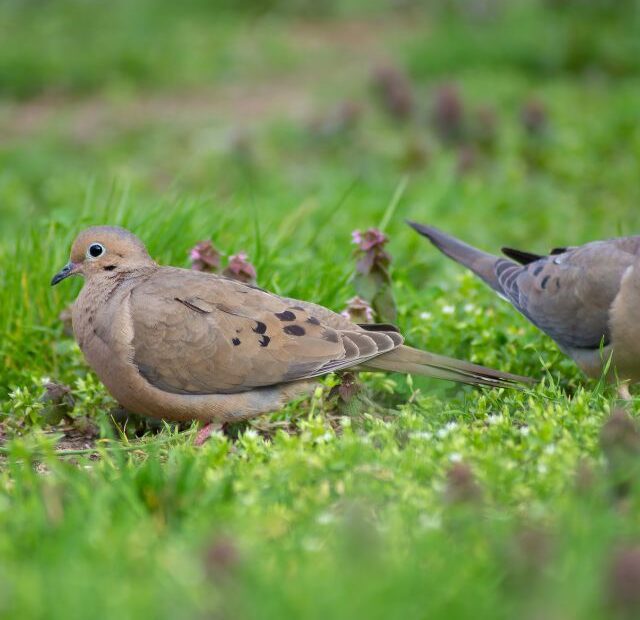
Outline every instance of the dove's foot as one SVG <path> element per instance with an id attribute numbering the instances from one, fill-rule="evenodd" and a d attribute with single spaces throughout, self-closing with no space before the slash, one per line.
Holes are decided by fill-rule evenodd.
<path id="1" fill-rule="evenodd" d="M 202 446 L 209 438 L 213 433 L 217 431 L 222 430 L 223 425 L 217 422 L 211 422 L 213 423 L 208 423 L 203 426 L 199 430 L 194 441 L 194 446 Z"/>

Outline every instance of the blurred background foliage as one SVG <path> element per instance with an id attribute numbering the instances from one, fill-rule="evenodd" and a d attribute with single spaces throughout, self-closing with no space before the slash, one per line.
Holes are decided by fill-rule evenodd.
<path id="1" fill-rule="evenodd" d="M 423 36 L 411 44 L 407 62 L 413 77 L 426 78 L 453 72 L 489 68 L 519 72 L 531 79 L 562 75 L 622 77 L 636 75 L 640 65 L 639 21 L 637 0 L 446 0 L 438 1 L 398 0 L 328 0 L 320 3 L 309 0 L 187 0 L 177 3 L 166 0 L 117 0 L 107 3 L 96 0 L 4 0 L 0 8 L 0 35 L 4 44 L 0 62 L 0 95 L 25 99 L 44 93 L 82 94 L 111 89 L 182 88 L 212 84 L 246 74 L 254 67 L 246 67 L 234 57 L 232 46 L 245 33 L 244 43 L 260 44 L 251 38 L 263 28 L 271 30 L 291 20 L 329 20 L 365 17 L 416 19 L 424 24 Z M 275 59 L 296 64 L 295 51 L 275 40 L 260 50 L 262 69 L 268 69 Z"/>

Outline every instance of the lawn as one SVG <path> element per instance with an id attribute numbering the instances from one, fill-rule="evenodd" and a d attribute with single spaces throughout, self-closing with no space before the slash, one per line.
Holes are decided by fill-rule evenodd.
<path id="1" fill-rule="evenodd" d="M 640 617 L 640 433 L 633 418 L 610 418 L 617 404 L 615 388 L 585 378 L 554 344 L 463 269 L 447 260 L 406 225 L 405 218 L 435 225 L 491 252 L 508 245 L 535 252 L 640 231 L 640 37 L 640 7 L 635 0 L 479 1 L 439 3 L 395 2 L 276 0 L 257 2 L 50 0 L 0 3 L 0 330 L 0 618 L 389 618 L 594 619 Z M 342 310 L 356 293 L 353 231 L 379 226 L 387 235 L 398 324 L 410 344 L 539 379 L 539 384 L 524 391 L 474 389 L 416 377 L 364 374 L 358 394 L 346 403 L 334 395 L 339 378 L 331 375 L 313 397 L 247 423 L 219 428 L 200 446 L 197 425 L 171 426 L 113 416 L 114 402 L 85 363 L 59 316 L 80 290 L 79 280 L 49 287 L 50 278 L 67 260 L 71 241 L 84 226 L 118 224 L 138 233 L 159 263 L 190 267 L 189 251 L 198 241 L 211 240 L 224 257 L 246 251 L 262 288 Z M 48 380 L 70 387 L 61 407 L 42 400 Z"/>

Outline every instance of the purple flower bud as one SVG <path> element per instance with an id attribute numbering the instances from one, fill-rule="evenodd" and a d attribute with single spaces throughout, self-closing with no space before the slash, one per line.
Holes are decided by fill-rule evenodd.
<path id="1" fill-rule="evenodd" d="M 482 497 L 482 490 L 475 477 L 470 467 L 464 463 L 460 462 L 452 465 L 446 473 L 446 478 L 445 495 L 447 502 L 452 504 L 473 503 L 477 503 L 481 501 Z"/>
<path id="2" fill-rule="evenodd" d="M 235 540 L 227 536 L 217 536 L 209 545 L 204 554 L 204 563 L 209 576 L 218 580 L 230 578 L 240 563 L 240 554 L 237 546 Z"/>
<path id="3" fill-rule="evenodd" d="M 634 546 L 626 548 L 620 548 L 613 554 L 607 577 L 608 596 L 610 605 L 618 611 L 623 613 L 625 617 L 637 617 L 640 612 L 640 547 Z"/>
<path id="4" fill-rule="evenodd" d="M 213 245 L 211 241 L 201 241 L 191 249 L 189 254 L 192 263 L 191 268 L 194 270 L 208 272 L 216 272 L 220 266 L 220 253 Z"/>
<path id="5" fill-rule="evenodd" d="M 352 232 L 352 239 L 353 243 L 357 244 L 361 250 L 366 252 L 378 247 L 382 247 L 388 242 L 388 238 L 386 235 L 376 228 L 370 228 L 362 234 L 360 230 L 356 230 Z"/>
<path id="6" fill-rule="evenodd" d="M 374 88 L 383 108 L 390 116 L 399 120 L 404 120 L 408 118 L 412 115 L 414 108 L 414 100 L 411 83 L 408 77 L 402 70 L 397 67 L 389 66 L 379 66 L 374 72 L 372 80 Z"/>
<path id="7" fill-rule="evenodd" d="M 378 319 L 388 322 L 395 322 L 397 313 L 391 287 L 391 279 L 389 271 L 391 256 L 383 249 L 388 240 L 387 236 L 376 228 L 371 228 L 363 232 L 357 230 L 353 232 L 352 238 L 357 247 L 354 253 L 356 260 L 356 273 L 353 280 L 356 292 L 371 303 L 373 311 Z M 365 317 L 365 321 L 372 320 Z"/>
<path id="8" fill-rule="evenodd" d="M 438 88 L 435 94 L 435 98 L 432 116 L 432 121 L 435 130 L 438 135 L 444 142 L 453 143 L 460 141 L 464 135 L 464 106 L 463 101 L 456 86 L 452 84 L 445 84 Z"/>
<path id="9" fill-rule="evenodd" d="M 376 228 L 370 228 L 364 232 L 358 230 L 352 231 L 352 242 L 358 246 L 356 253 L 359 258 L 356 268 L 359 273 L 368 274 L 377 269 L 385 271 L 390 263 L 390 257 L 384 249 L 384 245 L 388 242 L 388 237 Z"/>
<path id="10" fill-rule="evenodd" d="M 548 123 L 548 115 L 545 105 L 539 100 L 532 99 L 524 103 L 520 116 L 522 124 L 529 135 L 533 136 L 540 135 L 546 130 Z"/>
<path id="11" fill-rule="evenodd" d="M 487 106 L 482 106 L 476 111 L 474 119 L 474 128 L 475 138 L 478 144 L 483 147 L 488 149 L 494 145 L 497 135 L 497 117 L 494 109 Z"/>
<path id="12" fill-rule="evenodd" d="M 254 266 L 249 262 L 247 253 L 241 252 L 237 254 L 229 257 L 228 265 L 223 272 L 223 275 L 245 283 L 255 283 L 257 274 Z"/>
<path id="13" fill-rule="evenodd" d="M 457 157 L 457 172 L 462 175 L 472 170 L 475 166 L 477 162 L 477 153 L 473 146 L 464 146 L 458 150 Z"/>
<path id="14" fill-rule="evenodd" d="M 352 101 L 344 101 L 322 116 L 318 116 L 310 121 L 310 130 L 319 137 L 324 138 L 333 138 L 351 132 L 356 129 L 363 115 L 364 109 L 358 102 Z"/>

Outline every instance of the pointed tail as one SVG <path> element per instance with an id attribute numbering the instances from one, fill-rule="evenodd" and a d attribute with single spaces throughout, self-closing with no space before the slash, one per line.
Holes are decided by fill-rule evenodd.
<path id="1" fill-rule="evenodd" d="M 422 235 L 426 237 L 443 253 L 457 262 L 465 266 L 472 271 L 496 291 L 501 292 L 494 266 L 499 257 L 481 251 L 433 227 L 424 225 L 411 221 L 406 221 L 409 225 Z"/>
<path id="2" fill-rule="evenodd" d="M 525 386 L 536 382 L 530 378 L 499 371 L 468 362 L 402 345 L 391 351 L 366 362 L 364 370 L 383 370 L 411 374 L 415 374 L 473 385 L 524 389 Z"/>

